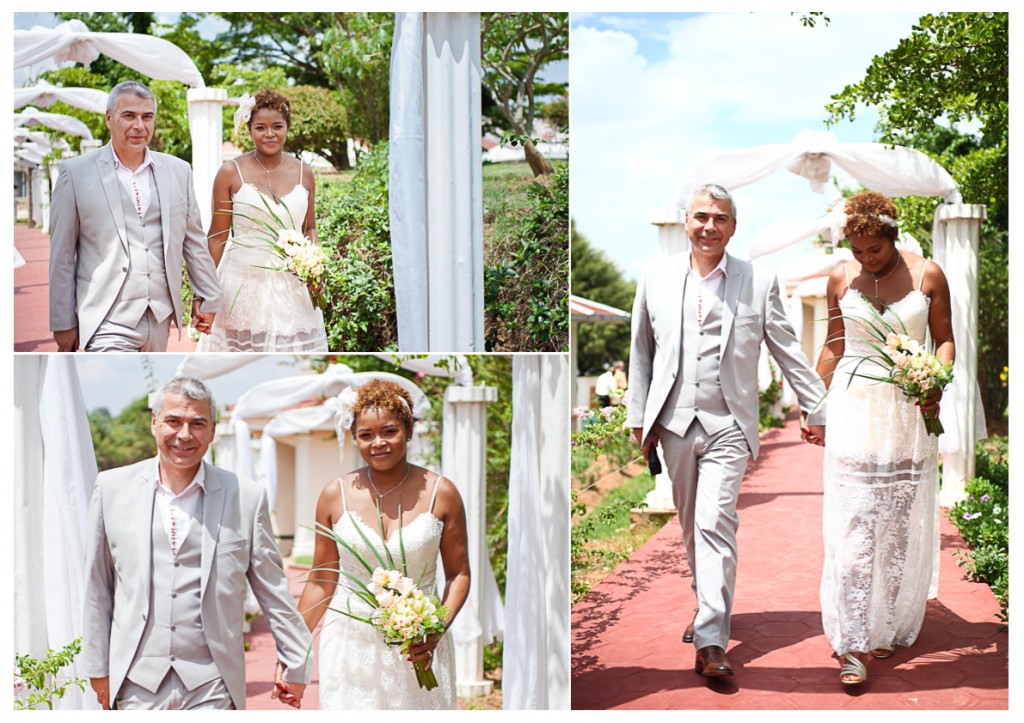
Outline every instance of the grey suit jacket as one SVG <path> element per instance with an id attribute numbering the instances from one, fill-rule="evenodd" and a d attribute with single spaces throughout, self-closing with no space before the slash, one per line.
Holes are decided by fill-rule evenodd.
<path id="1" fill-rule="evenodd" d="M 723 318 L 720 377 L 723 392 L 730 411 L 744 434 L 754 459 L 759 451 L 757 369 L 761 343 L 765 342 L 797 396 L 802 410 L 810 412 L 809 424 L 824 424 L 824 384 L 810 366 L 784 312 L 777 280 L 774 275 L 728 254 L 723 293 Z M 659 258 L 645 269 L 637 288 L 632 313 L 630 376 L 627 426 L 642 428 L 645 441 L 667 398 L 680 368 L 683 297 L 689 263 L 689 251 L 667 258 Z"/>
<path id="2" fill-rule="evenodd" d="M 244 603 L 248 581 L 272 630 L 279 657 L 286 665 L 285 681 L 307 683 L 311 674 L 312 640 L 291 596 L 281 558 L 272 534 L 266 494 L 262 486 L 204 462 L 205 470 L 201 568 L 201 620 L 209 649 L 237 709 L 245 708 L 245 672 L 243 639 Z M 86 570 L 87 585 L 83 609 L 83 672 L 89 677 L 110 677 L 111 698 L 117 695 L 141 641 L 150 605 L 152 521 L 157 473 L 156 458 L 100 473 L 91 499 L 87 531 Z"/>
<path id="3" fill-rule="evenodd" d="M 80 344 L 84 348 L 113 305 L 127 278 L 129 254 L 120 186 L 115 170 L 113 153 L 109 144 L 97 150 L 62 162 L 51 203 L 49 278 L 49 304 L 50 330 L 57 331 L 78 327 Z M 196 296 L 203 298 L 202 310 L 215 313 L 219 310 L 221 292 L 194 193 L 191 166 L 176 157 L 150 151 L 154 162 L 153 176 L 159 195 L 163 236 L 165 269 L 180 337 L 182 327 L 181 270 L 183 257 Z"/>

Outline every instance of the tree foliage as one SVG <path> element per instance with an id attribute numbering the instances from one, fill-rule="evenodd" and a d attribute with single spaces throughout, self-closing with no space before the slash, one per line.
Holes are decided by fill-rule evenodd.
<path id="1" fill-rule="evenodd" d="M 998 373 L 1008 364 L 1009 119 L 1008 112 L 1008 13 L 978 13 L 925 14 L 895 49 L 873 59 L 862 81 L 846 86 L 826 107 L 831 124 L 845 118 L 853 119 L 860 104 L 877 108 L 881 116 L 877 131 L 882 142 L 909 146 L 925 152 L 949 170 L 960 189 L 964 203 L 987 205 L 987 220 L 982 227 L 978 263 L 979 307 L 978 376 L 988 419 L 1001 419 L 1009 398 Z M 896 198 L 901 214 L 901 226 L 921 241 L 926 251 L 930 250 L 931 224 L 938 199 Z"/>
<path id="2" fill-rule="evenodd" d="M 548 63 L 568 58 L 568 13 L 537 12 L 533 13 L 494 12 L 481 14 L 481 27 L 482 83 L 496 104 L 501 115 L 511 132 L 526 139 L 524 146 L 527 160 L 535 175 L 550 174 L 554 169 L 538 152 L 530 139 L 534 132 L 534 122 L 539 111 L 537 76 Z M 543 91 L 565 93 L 565 87 L 554 88 L 549 85 Z"/>
<path id="3" fill-rule="evenodd" d="M 106 408 L 99 408 L 88 415 L 93 445 L 99 470 L 101 471 L 131 464 L 153 456 L 157 450 L 151 430 L 151 414 L 147 395 L 134 400 L 118 415 L 114 418 Z"/>
<path id="4" fill-rule="evenodd" d="M 625 280 L 621 271 L 602 251 L 594 248 L 573 227 L 571 238 L 572 284 L 573 294 L 626 311 L 631 310 L 636 284 Z M 615 360 L 628 360 L 630 341 L 630 325 L 609 323 L 580 324 L 577 334 L 577 356 L 578 372 L 583 375 L 600 373 L 604 365 Z"/>

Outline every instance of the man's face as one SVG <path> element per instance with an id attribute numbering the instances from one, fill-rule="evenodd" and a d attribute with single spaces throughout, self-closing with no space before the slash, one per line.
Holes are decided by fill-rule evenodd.
<path id="1" fill-rule="evenodd" d="M 179 393 L 169 393 L 164 396 L 162 408 L 159 414 L 154 413 L 151 422 L 151 429 L 158 446 L 161 464 L 183 470 L 196 470 L 214 437 L 215 425 L 212 411 L 208 402 L 193 400 Z"/>
<path id="2" fill-rule="evenodd" d="M 138 97 L 131 93 L 125 93 L 120 96 L 114 109 L 106 112 L 106 124 L 111 134 L 111 143 L 115 152 L 120 157 L 144 152 L 152 136 L 155 122 L 155 106 L 154 101 Z"/>
<path id="3" fill-rule="evenodd" d="M 691 246 L 691 254 L 716 262 L 721 259 L 727 245 L 736 230 L 736 220 L 733 216 L 731 204 L 728 200 L 720 200 L 706 195 L 702 195 L 695 198 L 686 218 L 686 227 Z"/>

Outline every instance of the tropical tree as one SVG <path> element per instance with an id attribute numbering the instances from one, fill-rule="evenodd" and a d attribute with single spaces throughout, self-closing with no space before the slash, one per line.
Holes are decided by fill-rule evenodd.
<path id="1" fill-rule="evenodd" d="M 537 76 L 548 63 L 568 58 L 568 14 L 543 12 L 531 13 L 495 12 L 481 14 L 482 62 L 482 83 L 492 98 L 509 130 L 521 138 L 528 163 L 535 176 L 552 174 L 554 168 L 541 155 L 533 143 L 534 123 L 540 109 Z M 546 93 L 565 94 L 564 85 L 548 85 L 541 88 Z"/>
<path id="2" fill-rule="evenodd" d="M 632 307 L 635 285 L 625 279 L 620 269 L 607 256 L 603 251 L 595 249 L 573 226 L 571 236 L 572 290 L 575 295 L 627 311 Z M 610 361 L 628 359 L 630 343 L 630 324 L 596 323 L 580 325 L 577 335 L 577 364 L 579 374 L 596 374 Z"/>
<path id="3" fill-rule="evenodd" d="M 1008 362 L 1008 288 L 1007 284 L 1009 183 L 1008 13 L 986 12 L 927 14 L 921 17 L 910 33 L 892 50 L 873 59 L 862 80 L 845 87 L 825 106 L 832 124 L 844 118 L 853 119 L 861 105 L 876 108 L 881 116 L 877 130 L 882 142 L 910 146 L 929 154 L 951 172 L 959 187 L 965 203 L 985 204 L 988 210 L 979 245 L 979 381 L 988 418 L 1000 419 L 1007 404 L 1007 391 L 999 375 Z M 903 223 L 928 249 L 931 237 L 931 221 L 937 200 L 910 198 L 897 200 Z"/>

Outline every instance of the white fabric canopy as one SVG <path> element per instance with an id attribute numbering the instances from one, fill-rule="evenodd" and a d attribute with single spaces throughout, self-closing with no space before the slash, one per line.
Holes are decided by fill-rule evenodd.
<path id="1" fill-rule="evenodd" d="M 506 631 L 503 658 L 503 708 L 508 709 L 569 709 L 569 532 L 569 487 L 565 480 L 569 464 L 569 399 L 570 373 L 565 355 L 514 355 L 513 360 L 513 417 L 508 526 L 508 571 L 506 587 Z"/>
<path id="2" fill-rule="evenodd" d="M 108 93 L 98 89 L 88 88 L 68 88 L 55 86 L 41 79 L 36 85 L 31 87 L 15 88 L 13 92 L 14 108 L 20 108 L 30 104 L 41 107 L 49 107 L 59 101 L 75 107 L 105 115 Z"/>
<path id="3" fill-rule="evenodd" d="M 717 183 L 730 190 L 753 183 L 784 167 L 791 172 L 809 180 L 813 190 L 821 194 L 834 164 L 844 170 L 865 187 L 892 196 L 941 196 L 948 203 L 960 203 L 961 196 L 951 175 L 938 163 L 922 152 L 901 146 L 890 147 L 879 143 L 839 143 L 833 133 L 802 130 L 790 144 L 775 144 L 727 151 L 706 159 L 689 169 L 677 187 L 674 200 L 677 207 L 684 208 L 691 191 L 703 183 Z"/>
<path id="4" fill-rule="evenodd" d="M 55 130 L 89 139 L 93 138 L 91 131 L 85 123 L 78 119 L 68 115 L 43 112 L 30 106 L 25 108 L 22 112 L 14 114 L 14 127 L 36 125 L 42 125 Z"/>
<path id="5" fill-rule="evenodd" d="M 51 58 L 58 63 L 77 62 L 87 66 L 102 53 L 115 60 L 154 79 L 179 81 L 193 88 L 204 87 L 205 83 L 197 67 L 188 54 L 170 42 L 158 37 L 144 34 L 91 32 L 81 20 L 73 19 L 52 28 L 35 27 L 29 30 L 14 30 L 14 67 L 19 68 L 35 64 Z"/>
<path id="6" fill-rule="evenodd" d="M 818 219 L 791 219 L 764 228 L 757 232 L 751 240 L 748 250 L 749 258 L 754 259 L 802 242 L 822 238 L 836 246 L 841 239 L 834 238 L 834 229 L 837 225 L 836 215 L 842 211 L 842 205 Z M 897 245 L 900 249 L 923 255 L 921 245 L 914 236 L 901 229 Z"/>
<path id="7" fill-rule="evenodd" d="M 190 376 L 205 380 L 215 378 L 231 372 L 242 367 L 265 358 L 263 354 L 213 353 L 193 353 L 185 356 L 179 364 L 176 370 L 175 376 Z"/>
<path id="8" fill-rule="evenodd" d="M 74 358 L 62 355 L 26 355 L 14 357 L 14 484 L 14 552 L 13 556 L 14 651 L 44 658 L 48 649 L 58 649 L 82 635 L 81 612 L 85 581 L 84 569 L 87 510 L 96 475 L 96 462 Z M 97 709 L 95 697 L 72 686 L 55 706 L 59 709 Z M 67 669 L 72 677 L 81 675 L 75 663 Z"/>

